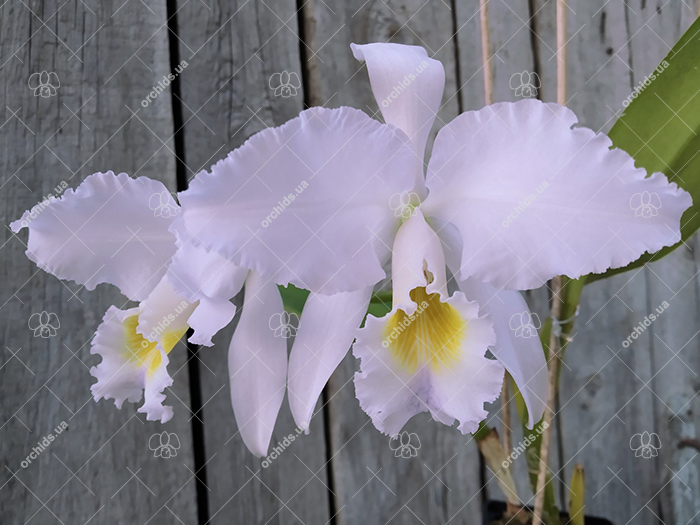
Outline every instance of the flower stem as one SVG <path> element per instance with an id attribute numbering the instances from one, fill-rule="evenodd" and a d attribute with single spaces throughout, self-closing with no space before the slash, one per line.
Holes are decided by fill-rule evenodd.
<path id="1" fill-rule="evenodd" d="M 541 525 L 545 496 L 545 485 L 547 478 L 552 429 L 552 421 L 557 389 L 559 354 L 559 333 L 553 326 L 560 320 L 562 303 L 560 295 L 562 287 L 562 278 L 558 276 L 549 281 L 553 296 L 551 309 L 552 327 L 549 343 L 548 364 L 548 398 L 543 418 L 543 430 L 540 450 L 539 467 L 534 510 L 533 525 Z"/>
<path id="2" fill-rule="evenodd" d="M 510 394 L 508 386 L 508 373 L 504 374 L 503 385 L 501 395 L 501 418 L 503 425 L 502 432 L 503 430 L 503 447 L 507 454 L 510 454 L 512 450 L 512 433 L 510 425 L 511 425 L 510 404 L 509 405 L 510 398 Z"/>

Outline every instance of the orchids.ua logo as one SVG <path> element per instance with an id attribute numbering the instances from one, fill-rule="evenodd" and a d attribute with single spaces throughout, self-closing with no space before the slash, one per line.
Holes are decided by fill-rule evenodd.
<path id="1" fill-rule="evenodd" d="M 520 73 L 516 73 L 511 76 L 509 84 L 516 97 L 531 98 L 537 96 L 538 90 L 541 86 L 540 78 L 537 73 L 533 72 L 524 71 Z"/>
<path id="2" fill-rule="evenodd" d="M 33 331 L 35 337 L 49 338 L 56 335 L 60 325 L 59 319 L 55 313 L 50 313 L 43 311 L 40 313 L 35 313 L 30 316 L 28 323 L 29 328 Z"/>
<path id="3" fill-rule="evenodd" d="M 43 98 L 47 98 L 57 94 L 57 90 L 60 86 L 59 78 L 56 73 L 52 72 L 43 71 L 39 73 L 33 73 L 28 80 L 28 86 L 33 92 L 35 96 L 40 96 Z"/>
<path id="4" fill-rule="evenodd" d="M 400 321 L 396 325 L 389 334 L 382 342 L 383 348 L 388 348 L 392 341 L 394 341 L 398 338 L 400 334 L 404 332 L 429 305 L 426 301 L 422 301 L 417 307 L 415 313 L 407 316 L 406 316 Z"/>
<path id="5" fill-rule="evenodd" d="M 270 329 L 273 330 L 275 337 L 281 337 L 286 339 L 295 336 L 299 326 L 299 316 L 295 313 L 290 313 L 285 311 L 285 312 L 274 314 L 270 318 L 269 323 Z"/>
<path id="6" fill-rule="evenodd" d="M 176 216 L 179 212 L 179 208 L 175 203 L 175 196 L 167 191 L 153 194 L 149 199 L 149 208 L 154 211 L 154 216 L 158 217 L 169 218 Z"/>
<path id="7" fill-rule="evenodd" d="M 21 467 L 25 469 L 31 464 L 32 460 L 35 460 L 56 438 L 59 435 L 68 428 L 68 424 L 63 420 L 56 428 L 53 433 L 48 434 L 38 442 L 36 446 L 32 448 L 32 452 L 21 462 Z"/>
<path id="8" fill-rule="evenodd" d="M 271 463 L 281 455 L 295 440 L 297 436 L 306 431 L 306 427 L 300 424 L 295 430 L 296 434 L 291 433 L 284 437 L 272 450 L 269 455 L 262 460 L 262 467 L 265 468 L 269 467 Z"/>
<path id="9" fill-rule="evenodd" d="M 417 207 L 420 201 L 418 195 L 414 192 L 404 192 L 400 193 L 397 193 L 391 196 L 389 203 L 390 207 L 394 212 L 395 216 L 403 219 L 407 219 L 416 213 Z"/>
<path id="10" fill-rule="evenodd" d="M 189 64 L 183 60 L 179 65 L 175 67 L 174 73 L 170 73 L 166 75 L 159 81 L 157 85 L 152 87 L 152 90 L 145 99 L 141 101 L 141 106 L 145 108 L 149 106 L 149 104 L 157 98 L 159 94 L 163 92 Z"/>
<path id="11" fill-rule="evenodd" d="M 403 430 L 400 434 L 389 439 L 389 448 L 393 451 L 395 457 L 407 458 L 416 457 L 421 446 L 421 445 L 418 435 L 414 433 L 409 433 Z"/>
<path id="12" fill-rule="evenodd" d="M 527 338 L 538 337 L 537 329 L 541 328 L 541 323 L 539 317 L 536 313 L 532 313 L 528 311 L 523 312 L 518 314 L 514 314 L 510 319 L 509 324 L 510 328 L 514 331 L 514 335 L 517 337 Z"/>
<path id="13" fill-rule="evenodd" d="M 543 422 L 542 425 L 536 427 L 536 432 L 534 432 L 525 437 L 519 444 L 515 446 L 507 458 L 501 462 L 502 467 L 506 469 L 523 453 L 527 450 L 527 449 L 536 439 L 540 435 L 550 426 L 547 422 Z"/>
<path id="14" fill-rule="evenodd" d="M 160 335 L 167 330 L 167 329 L 189 305 L 191 304 L 184 300 L 175 308 L 173 312 L 166 315 L 154 326 L 152 330 L 148 335 L 148 340 L 144 338 L 141 342 L 141 346 L 144 348 L 148 347 L 152 342 L 157 340 Z"/>
<path id="15" fill-rule="evenodd" d="M 273 220 L 279 216 L 296 198 L 298 196 L 308 187 L 308 183 L 304 180 L 295 190 L 297 195 L 291 193 L 286 196 L 280 201 L 278 201 L 278 206 L 274 206 L 272 212 L 262 221 L 261 225 L 265 228 L 269 226 Z"/>
<path id="16" fill-rule="evenodd" d="M 645 431 L 642 433 L 638 433 L 633 435 L 630 441 L 630 448 L 635 451 L 635 457 L 651 458 L 658 456 L 657 450 L 661 448 L 661 442 L 659 436 L 655 433 L 650 433 Z"/>
<path id="17" fill-rule="evenodd" d="M 399 95 L 405 91 L 411 83 L 413 83 L 420 74 L 427 69 L 428 65 L 427 61 L 422 61 L 416 68 L 414 73 L 410 73 L 403 78 L 397 85 L 393 87 L 391 91 L 385 99 L 381 101 L 381 106 L 384 108 L 388 107 L 391 103 L 399 97 Z"/>
<path id="18" fill-rule="evenodd" d="M 270 89 L 272 89 L 276 97 L 290 98 L 297 95 L 298 91 L 301 87 L 301 82 L 297 73 L 293 72 L 289 73 L 286 70 L 280 73 L 275 73 L 270 77 L 269 82 Z"/>
<path id="19" fill-rule="evenodd" d="M 178 436 L 174 433 L 169 433 L 166 431 L 162 431 L 164 432 L 153 434 L 149 440 L 149 446 L 150 450 L 154 451 L 154 457 L 169 458 L 177 455 L 177 451 L 180 447 L 180 442 Z"/>
<path id="20" fill-rule="evenodd" d="M 655 321 L 657 320 L 659 316 L 665 312 L 670 306 L 668 302 L 664 301 L 656 308 L 656 313 L 650 313 L 641 321 L 635 327 L 627 338 L 622 343 L 623 348 L 627 348 Z"/>
<path id="21" fill-rule="evenodd" d="M 21 221 L 21 227 L 27 227 L 35 219 L 55 200 L 61 195 L 68 186 L 67 182 L 62 181 L 54 188 L 53 192 L 49 193 L 24 216 Z"/>
<path id="22" fill-rule="evenodd" d="M 658 215 L 658 211 L 661 207 L 661 201 L 657 193 L 644 191 L 645 192 L 634 194 L 630 200 L 630 208 L 635 211 L 635 217 L 651 218 Z"/>
<path id="23" fill-rule="evenodd" d="M 537 199 L 538 195 L 542 194 L 544 190 L 548 188 L 549 185 L 547 181 L 542 181 L 536 189 L 536 193 L 531 193 L 527 195 L 522 199 L 521 199 L 511 212 L 502 222 L 502 227 L 507 228 L 516 219 Z"/>
<path id="24" fill-rule="evenodd" d="M 647 76 L 642 80 L 638 84 L 633 91 L 622 103 L 623 107 L 627 108 L 631 103 L 635 99 L 662 73 L 667 69 L 670 65 L 665 59 L 656 69 L 651 75 Z"/>

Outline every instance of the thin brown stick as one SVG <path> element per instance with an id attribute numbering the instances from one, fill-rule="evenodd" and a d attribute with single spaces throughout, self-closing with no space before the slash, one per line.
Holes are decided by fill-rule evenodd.
<path id="1" fill-rule="evenodd" d="M 545 486 L 547 479 L 549 456 L 551 441 L 553 411 L 557 390 L 559 356 L 560 330 L 559 322 L 561 318 L 562 302 L 561 296 L 562 278 L 558 276 L 551 279 L 550 286 L 552 293 L 551 315 L 552 323 L 549 345 L 548 375 L 549 391 L 543 419 L 543 429 L 540 452 L 540 459 L 534 510 L 533 525 L 541 525 L 545 496 Z M 566 6 L 564 0 L 556 0 L 557 30 L 557 102 L 562 105 L 566 105 L 567 97 L 566 12 Z"/>
<path id="2" fill-rule="evenodd" d="M 566 105 L 567 101 L 567 66 L 566 32 L 567 17 L 566 6 L 564 0 L 556 0 L 557 36 L 557 102 L 561 105 Z"/>
<path id="3" fill-rule="evenodd" d="M 493 93 L 493 74 L 491 60 L 490 28 L 489 23 L 488 4 L 489 0 L 480 0 L 480 16 L 483 72 L 484 77 L 485 105 L 492 105 L 494 100 Z"/>
<path id="4" fill-rule="evenodd" d="M 544 413 L 542 425 L 543 430 L 541 442 L 539 467 L 533 519 L 533 525 L 540 525 L 544 506 L 545 492 L 545 486 L 547 478 L 550 446 L 551 442 L 552 422 L 555 398 L 556 398 L 559 355 L 559 333 L 556 321 L 560 318 L 562 301 L 558 297 L 561 292 L 561 277 L 557 276 L 550 281 L 550 287 L 553 294 L 551 311 L 552 323 L 549 344 L 548 367 L 548 398 Z"/>

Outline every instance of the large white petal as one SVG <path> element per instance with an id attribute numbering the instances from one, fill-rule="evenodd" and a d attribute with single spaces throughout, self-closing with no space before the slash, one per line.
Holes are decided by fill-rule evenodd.
<path id="1" fill-rule="evenodd" d="M 463 113 L 438 133 L 429 166 L 427 183 L 430 193 L 422 206 L 427 217 L 433 217 L 444 223 L 451 222 L 459 229 L 463 242 L 461 279 L 472 276 L 495 286 L 521 290 L 539 287 L 553 276 L 563 274 L 573 278 L 627 265 L 647 251 L 652 252 L 680 241 L 679 225 L 682 212 L 691 205 L 690 196 L 658 172 L 647 178 L 645 170 L 635 168 L 633 159 L 625 152 L 612 148 L 610 138 L 585 128 L 571 128 L 578 120 L 568 108 L 533 100 L 525 100 L 515 103 L 498 103 L 481 110 Z M 653 209 L 655 213 L 641 214 L 635 200 Z"/>
<path id="2" fill-rule="evenodd" d="M 27 256 L 41 268 L 60 278 L 73 280 L 92 291 L 98 283 L 109 283 L 118 286 L 123 294 L 133 300 L 142 300 L 150 293 L 166 272 L 167 264 L 176 249 L 174 236 L 168 229 L 179 209 L 163 183 L 143 177 L 133 179 L 124 173 L 115 175 L 111 172 L 91 174 L 75 191 L 69 188 L 61 198 L 37 205 L 11 224 L 12 231 L 17 232 L 25 226 L 29 229 Z"/>
<path id="3" fill-rule="evenodd" d="M 180 194 L 186 228 L 195 235 L 194 240 L 216 251 L 235 264 L 257 271 L 281 284 L 291 283 L 318 293 L 330 294 L 368 287 L 383 278 L 382 262 L 388 260 L 390 240 L 398 225 L 398 219 L 390 203 L 392 195 L 411 191 L 413 184 L 410 171 L 414 155 L 404 143 L 408 140 L 401 131 L 373 120 L 360 111 L 349 108 L 334 109 L 311 108 L 280 127 L 263 130 L 214 166 L 211 173 L 201 172 L 187 191 Z"/>
<path id="4" fill-rule="evenodd" d="M 340 293 L 330 296 L 311 294 L 305 303 L 293 347 L 290 355 L 288 379 L 289 402 L 292 414 L 299 428 L 308 429 L 318 398 L 332 373 L 350 349 L 356 333 L 366 313 L 373 289 L 369 287 L 361 291 Z"/>
<path id="5" fill-rule="evenodd" d="M 396 126 L 403 131 L 411 138 L 416 164 L 416 175 L 422 189 L 423 173 L 423 160 L 428 137 L 441 103 L 445 82 L 445 73 L 442 63 L 429 57 L 423 47 L 389 43 L 372 43 L 363 45 L 351 44 L 352 51 L 356 59 L 366 62 L 373 92 L 385 121 Z"/>
<path id="6" fill-rule="evenodd" d="M 529 412 L 528 428 L 532 428 L 541 418 L 545 409 L 548 392 L 548 377 L 546 360 L 537 330 L 541 325 L 540 320 L 531 312 L 520 292 L 511 290 L 499 290 L 488 284 L 480 282 L 473 278 L 458 283 L 467 298 L 474 300 L 479 304 L 481 315 L 488 315 L 496 334 L 496 343 L 491 348 L 492 353 L 503 365 L 513 378 L 523 396 Z"/>
<path id="7" fill-rule="evenodd" d="M 391 436 L 397 435 L 412 416 L 421 412 L 430 411 L 434 419 L 451 426 L 457 418 L 459 423 L 458 428 L 463 433 L 474 432 L 487 414 L 483 404 L 497 398 L 501 389 L 503 377 L 503 367 L 496 361 L 484 357 L 487 347 L 494 344 L 495 337 L 490 320 L 478 317 L 478 303 L 467 301 L 461 292 L 457 292 L 446 302 L 458 311 L 466 323 L 457 361 L 436 372 L 429 363 L 425 363 L 415 371 L 409 370 L 394 357 L 390 348 L 389 321 L 396 311 L 383 318 L 368 316 L 364 328 L 359 330 L 353 350 L 354 355 L 361 360 L 361 371 L 355 374 L 356 394 L 362 408 L 371 418 L 377 429 Z M 413 322 L 420 322 L 417 317 Z"/>
<path id="8" fill-rule="evenodd" d="M 95 401 L 102 399 L 114 399 L 116 407 L 120 409 L 124 401 L 137 402 L 141 400 L 142 392 L 145 392 L 144 404 L 137 411 L 146 414 L 148 420 L 159 420 L 164 423 L 171 419 L 173 414 L 172 407 L 163 405 L 165 388 L 170 387 L 173 381 L 167 372 L 168 359 L 167 355 L 185 331 L 174 332 L 168 331 L 159 335 L 159 342 L 150 342 L 142 338 L 136 331 L 141 308 L 135 308 L 124 311 L 112 306 L 108 310 L 92 341 L 91 353 L 102 355 L 102 361 L 96 366 L 91 368 L 90 372 L 98 381 L 90 387 Z"/>
<path id="9" fill-rule="evenodd" d="M 266 456 L 276 419 L 284 397 L 287 371 L 287 347 L 285 338 L 275 336 L 275 331 L 270 328 L 270 318 L 283 312 L 282 300 L 275 283 L 263 277 L 256 272 L 251 272 L 246 281 L 245 301 L 239 322 L 230 344 L 228 361 L 231 384 L 231 394 L 233 409 L 241 436 L 248 449 L 256 456 L 261 457 Z"/>

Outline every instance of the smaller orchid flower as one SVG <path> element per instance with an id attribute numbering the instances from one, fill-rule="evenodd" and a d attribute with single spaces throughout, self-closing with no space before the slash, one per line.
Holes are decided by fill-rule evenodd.
<path id="1" fill-rule="evenodd" d="M 275 421 L 284 397 L 287 369 L 286 338 L 276 336 L 270 325 L 271 319 L 286 319 L 281 297 L 274 280 L 263 277 L 257 270 L 238 265 L 203 246 L 179 219 L 182 209 L 162 183 L 143 177 L 135 179 L 109 172 L 90 175 L 75 191 L 69 190 L 59 199 L 54 200 L 32 219 L 30 210 L 10 226 L 16 232 L 25 227 L 29 229 L 27 256 L 41 268 L 60 278 L 73 280 L 92 291 L 99 282 L 116 285 L 128 299 L 140 302 L 136 307 L 124 310 L 111 306 L 93 338 L 91 352 L 102 355 L 102 362 L 90 371 L 97 381 L 91 388 L 95 400 L 111 398 L 119 409 L 125 401 L 138 402 L 144 396 L 144 403 L 138 410 L 150 420 L 168 421 L 173 415 L 172 407 L 163 405 L 166 390 L 174 381 L 167 371 L 170 353 L 189 329 L 194 330 L 188 342 L 212 347 L 212 337 L 232 321 L 237 308 L 230 301 L 245 286 L 245 304 L 228 350 L 232 405 L 243 441 L 256 456 L 266 456 Z M 284 194 L 272 196 L 280 201 Z"/>
<path id="2" fill-rule="evenodd" d="M 10 225 L 14 233 L 26 226 L 29 230 L 27 256 L 41 268 L 62 279 L 71 279 L 92 291 L 98 283 L 109 283 L 118 287 L 130 300 L 142 301 L 137 308 L 121 310 L 113 306 L 107 312 L 92 342 L 91 352 L 102 354 L 103 361 L 90 372 L 98 380 L 91 388 L 95 399 L 112 398 L 119 409 L 124 401 L 137 402 L 145 395 L 145 402 L 139 409 L 150 420 L 168 421 L 172 416 L 172 408 L 162 405 L 164 389 L 173 383 L 167 372 L 168 354 L 188 328 L 186 321 L 194 307 L 185 302 L 176 323 L 168 322 L 169 306 L 164 300 L 158 305 L 156 298 L 173 296 L 172 288 L 166 277 L 167 264 L 176 252 L 175 236 L 168 231 L 172 221 L 154 215 L 148 205 L 149 199 L 166 191 L 162 183 L 145 178 L 131 179 L 124 174 L 117 176 L 110 172 L 91 175 L 74 191 L 70 189 L 31 219 L 31 210 Z M 145 325 L 141 321 L 150 315 L 166 320 L 167 327 L 162 323 L 157 332 L 152 332 L 159 320 Z M 164 307 L 165 311 L 152 310 L 151 306 Z M 180 304 L 185 299 L 181 298 L 173 306 Z M 156 293 L 150 301 L 151 291 Z"/>
<path id="3" fill-rule="evenodd" d="M 288 387 L 290 406 L 297 425 L 307 428 L 321 390 L 355 338 L 354 353 L 361 361 L 361 372 L 356 375 L 356 392 L 361 405 L 379 430 L 395 437 L 411 416 L 426 410 L 445 425 L 458 421 L 460 432 L 474 432 L 485 415 L 484 404 L 499 396 L 505 369 L 513 376 L 526 402 L 530 427 L 540 419 L 545 405 L 547 382 L 544 352 L 531 322 L 511 328 L 510 319 L 533 319 L 519 290 L 535 289 L 556 275 L 579 276 L 625 266 L 646 251 L 653 252 L 678 242 L 680 218 L 692 199 L 658 172 L 648 177 L 626 152 L 612 148 L 607 136 L 576 126 L 576 116 L 565 107 L 533 100 L 499 104 L 461 114 L 439 131 L 424 175 L 426 143 L 444 93 L 444 68 L 420 47 L 391 44 L 352 45 L 355 58 L 366 62 L 373 92 L 387 125 L 377 122 L 358 110 L 311 108 L 280 127 L 263 130 L 207 173 L 201 173 L 183 195 L 183 222 L 203 246 L 280 284 L 290 283 L 310 290 L 290 357 Z M 392 311 L 381 320 L 370 316 L 359 331 L 374 285 L 384 278 L 390 261 L 393 293 Z M 660 196 L 659 214 L 640 221 L 629 206 L 632 195 L 646 192 Z M 448 268 L 460 290 L 448 294 Z M 290 198 L 280 203 L 279 191 Z M 306 181 L 303 193 L 294 190 Z"/>

